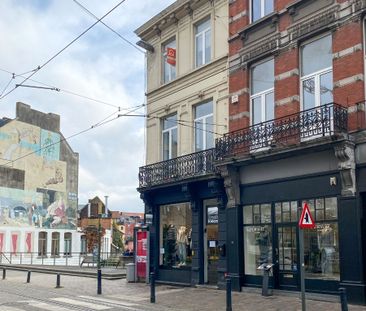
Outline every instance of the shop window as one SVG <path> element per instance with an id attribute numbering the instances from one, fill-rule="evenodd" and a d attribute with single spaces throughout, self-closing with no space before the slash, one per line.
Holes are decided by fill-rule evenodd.
<path id="1" fill-rule="evenodd" d="M 259 19 L 271 13 L 274 9 L 273 0 L 251 0 L 251 10 L 252 22 L 254 22 Z"/>
<path id="2" fill-rule="evenodd" d="M 194 122 L 195 150 L 196 152 L 212 148 L 214 147 L 213 124 L 213 105 L 212 101 L 200 104 L 194 107 L 194 115 L 195 117 Z"/>
<path id="3" fill-rule="evenodd" d="M 59 256 L 60 246 L 60 233 L 56 232 L 53 232 L 52 235 L 51 253 L 52 256 Z"/>
<path id="4" fill-rule="evenodd" d="M 163 79 L 164 83 L 170 82 L 176 78 L 176 41 L 177 40 L 173 39 L 167 43 L 163 45 L 162 49 L 163 53 L 162 52 L 163 58 Z"/>
<path id="5" fill-rule="evenodd" d="M 250 275 L 262 275 L 262 271 L 257 270 L 258 266 L 265 263 L 269 264 L 272 263 L 272 236 L 271 213 L 271 204 L 259 204 L 255 205 L 248 205 L 243 207 L 244 211 L 244 217 L 243 221 L 244 225 L 244 260 L 245 274 Z"/>
<path id="6" fill-rule="evenodd" d="M 271 60 L 258 64 L 252 67 L 251 74 L 251 110 L 252 108 L 251 120 L 253 125 L 274 119 L 274 61 L 272 58 Z"/>
<path id="7" fill-rule="evenodd" d="M 39 232 L 38 245 L 38 256 L 47 256 L 47 232 Z"/>
<path id="8" fill-rule="evenodd" d="M 195 26 L 195 66 L 198 67 L 207 63 L 211 60 L 211 23 L 210 19 L 208 19 L 204 21 L 199 23 Z"/>
<path id="9" fill-rule="evenodd" d="M 191 237 L 192 231 L 192 215 L 190 203 L 180 203 L 178 204 L 164 205 L 160 206 L 160 265 L 170 268 L 183 268 L 191 265 L 192 257 L 192 241 Z"/>
<path id="10" fill-rule="evenodd" d="M 64 255 L 71 256 L 72 252 L 72 234 L 68 232 L 64 234 Z"/>
<path id="11" fill-rule="evenodd" d="M 301 47 L 301 76 L 302 102 L 303 110 L 314 108 L 329 103 L 333 102 L 333 82 L 332 61 L 333 57 L 332 48 L 332 39 L 330 34 L 324 37 L 308 43 Z"/>
<path id="12" fill-rule="evenodd" d="M 288 202 L 276 202 L 275 205 L 275 219 L 276 223 L 297 222 L 299 217 L 298 210 L 298 202 L 296 201 L 292 201 Z"/>
<path id="13" fill-rule="evenodd" d="M 337 198 L 334 197 L 330 198 L 320 198 L 303 201 L 302 205 L 307 202 L 313 217 L 316 224 L 316 228 L 312 230 L 304 230 L 304 257 L 306 278 L 313 279 L 339 280 L 339 250 L 338 235 L 337 210 Z"/>
<path id="14" fill-rule="evenodd" d="M 167 160 L 169 159 L 176 158 L 177 156 L 177 147 L 178 143 L 177 130 L 177 114 L 175 114 L 170 116 L 163 119 L 163 129 L 162 133 L 163 149 L 163 160 Z"/>

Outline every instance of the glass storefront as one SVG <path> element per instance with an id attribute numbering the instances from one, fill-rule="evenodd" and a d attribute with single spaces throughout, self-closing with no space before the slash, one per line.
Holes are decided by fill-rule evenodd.
<path id="1" fill-rule="evenodd" d="M 316 228 L 312 230 L 304 230 L 304 257 L 306 278 L 312 279 L 340 280 L 339 261 L 338 225 L 337 220 L 337 200 L 334 196 L 333 198 L 322 198 L 307 200 L 308 205 L 316 223 Z"/>
<path id="2" fill-rule="evenodd" d="M 262 275 L 262 271 L 257 269 L 261 264 L 268 263 L 268 264 L 272 263 L 272 236 L 271 213 L 271 204 L 258 204 L 256 205 L 250 205 L 244 206 L 244 217 L 243 221 L 244 225 L 244 264 L 245 274 L 250 275 Z"/>
<path id="3" fill-rule="evenodd" d="M 298 223 L 301 210 L 298 206 L 303 206 L 306 201 L 316 224 L 316 229 L 308 229 L 304 230 L 304 261 L 305 265 L 306 279 L 329 280 L 337 281 L 340 279 L 339 262 L 339 255 L 337 201 L 337 197 L 322 198 L 316 198 L 300 201 L 287 201 L 262 204 L 246 205 L 243 207 L 244 261 L 244 269 L 246 275 L 262 275 L 262 271 L 256 269 L 260 264 L 276 262 L 279 273 L 294 273 L 293 278 L 296 278 L 298 267 Z M 271 221 L 272 210 L 274 223 L 273 225 Z M 271 250 L 275 249 L 275 255 Z"/>
<path id="4" fill-rule="evenodd" d="M 161 205 L 160 208 L 160 265 L 170 268 L 183 268 L 191 265 L 192 253 L 192 241 L 191 237 L 192 231 L 192 213 L 190 203 L 177 203 L 179 204 Z"/>

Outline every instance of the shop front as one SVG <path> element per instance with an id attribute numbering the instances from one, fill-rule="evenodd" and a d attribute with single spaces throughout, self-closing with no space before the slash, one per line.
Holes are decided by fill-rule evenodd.
<path id="1" fill-rule="evenodd" d="M 143 194 L 146 211 L 154 215 L 150 231 L 150 246 L 151 252 L 150 270 L 156 272 L 158 282 L 186 285 L 204 284 L 217 285 L 224 282 L 225 262 L 224 254 L 219 252 L 219 246 L 225 244 L 225 236 L 219 234 L 219 228 L 225 226 L 224 188 L 220 180 L 211 180 L 154 189 Z"/>

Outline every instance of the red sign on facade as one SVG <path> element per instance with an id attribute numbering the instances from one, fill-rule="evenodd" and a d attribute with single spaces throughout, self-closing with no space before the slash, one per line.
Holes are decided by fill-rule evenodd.
<path id="1" fill-rule="evenodd" d="M 146 268 L 147 260 L 147 231 L 138 231 L 136 235 L 136 247 L 137 245 L 136 254 L 136 259 L 137 277 L 140 278 L 146 278 L 146 272 L 147 266 Z"/>
<path id="2" fill-rule="evenodd" d="M 173 66 L 177 65 L 176 64 L 176 49 L 172 48 L 169 48 L 168 46 L 167 51 L 167 63 Z"/>
<path id="3" fill-rule="evenodd" d="M 304 203 L 304 204 L 300 218 L 299 223 L 299 227 L 302 229 L 311 229 L 315 228 L 315 223 L 311 214 L 307 203 Z"/>

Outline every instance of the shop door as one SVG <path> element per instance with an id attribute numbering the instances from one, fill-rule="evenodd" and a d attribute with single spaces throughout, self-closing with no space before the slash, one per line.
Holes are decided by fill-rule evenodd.
<path id="1" fill-rule="evenodd" d="M 297 229 L 296 225 L 293 224 L 289 225 L 277 225 L 276 233 L 277 241 L 277 246 L 275 250 L 276 261 L 275 274 L 276 283 L 279 288 L 291 290 L 291 289 L 296 290 L 298 286 L 298 259 L 297 236 Z"/>
<path id="2" fill-rule="evenodd" d="M 205 250 L 206 250 L 207 276 L 207 283 L 216 285 L 218 280 L 217 276 L 218 262 L 219 258 L 218 235 L 218 207 L 207 207 L 206 212 L 207 210 L 206 217 L 207 221 L 206 222 L 206 245 Z"/>

